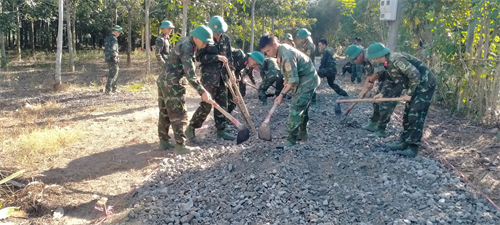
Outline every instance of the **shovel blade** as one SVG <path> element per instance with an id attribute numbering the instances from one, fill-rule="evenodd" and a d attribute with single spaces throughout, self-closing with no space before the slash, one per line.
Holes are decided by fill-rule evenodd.
<path id="1" fill-rule="evenodd" d="M 268 123 L 262 123 L 260 127 L 259 126 L 258 135 L 259 139 L 265 140 L 267 141 L 271 141 L 272 139 L 272 138 L 269 125 Z"/>
<path id="2" fill-rule="evenodd" d="M 341 116 L 342 114 L 341 106 L 340 103 L 336 103 L 335 106 L 335 115 L 337 116 Z"/>
<path id="3" fill-rule="evenodd" d="M 240 144 L 249 139 L 250 135 L 250 130 L 246 127 L 244 127 L 244 129 L 239 130 L 237 137 L 237 144 Z"/>

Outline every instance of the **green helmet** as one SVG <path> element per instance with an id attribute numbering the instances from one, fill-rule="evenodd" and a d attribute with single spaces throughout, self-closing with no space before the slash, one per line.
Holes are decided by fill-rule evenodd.
<path id="1" fill-rule="evenodd" d="M 291 34 L 290 33 L 286 33 L 283 38 L 287 40 L 292 40 L 293 42 L 293 38 Z"/>
<path id="2" fill-rule="evenodd" d="M 210 43 L 213 42 L 213 35 L 212 30 L 208 27 L 204 25 L 201 25 L 196 28 L 196 29 L 191 31 L 190 34 L 197 38 L 206 43 Z"/>
<path id="3" fill-rule="evenodd" d="M 385 47 L 382 43 L 376 42 L 369 46 L 367 50 L 367 54 L 366 58 L 369 59 L 373 59 L 381 57 L 387 55 L 389 52 L 390 54 L 390 49 Z"/>
<path id="4" fill-rule="evenodd" d="M 299 39 L 303 39 L 309 37 L 311 34 L 307 29 L 303 28 L 299 30 L 298 30 L 296 38 Z"/>
<path id="5" fill-rule="evenodd" d="M 120 32 L 121 33 L 123 33 L 123 30 L 120 26 L 116 25 L 114 26 L 113 26 L 112 30 L 116 30 Z"/>
<path id="6" fill-rule="evenodd" d="M 348 60 L 351 61 L 355 58 L 363 51 L 363 47 L 362 47 L 358 45 L 351 45 L 347 47 L 345 51 L 345 54 Z"/>
<path id="7" fill-rule="evenodd" d="M 220 16 L 214 16 L 208 21 L 210 22 L 206 25 L 213 31 L 214 34 L 219 34 L 223 33 L 227 31 L 228 27 L 227 23 L 225 23 L 224 19 Z"/>
<path id="8" fill-rule="evenodd" d="M 162 22 L 161 23 L 160 29 L 165 28 L 175 28 L 175 27 L 171 21 L 166 20 Z"/>
<path id="9" fill-rule="evenodd" d="M 247 54 L 251 57 L 258 63 L 262 65 L 264 61 L 264 55 L 261 53 L 257 51 L 254 51 L 254 52 Z"/>

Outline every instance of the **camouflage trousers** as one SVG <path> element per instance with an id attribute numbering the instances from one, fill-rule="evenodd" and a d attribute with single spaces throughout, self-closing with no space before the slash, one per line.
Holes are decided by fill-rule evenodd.
<path id="1" fill-rule="evenodd" d="M 118 63 L 112 62 L 108 62 L 109 73 L 107 79 L 107 83 L 105 88 L 105 92 L 107 93 L 116 91 L 118 74 L 119 70 L 119 66 Z"/>
<path id="2" fill-rule="evenodd" d="M 171 138 L 169 137 L 168 132 L 171 125 L 172 127 L 175 142 L 179 144 L 185 144 L 186 136 L 183 129 L 187 124 L 187 110 L 185 102 L 186 85 L 187 81 L 181 78 L 181 84 L 177 84 L 170 86 L 166 85 L 166 81 L 159 80 L 157 81 L 158 89 L 158 102 L 159 110 L 158 131 L 159 139 L 167 141 Z"/>
<path id="3" fill-rule="evenodd" d="M 403 118 L 403 131 L 401 135 L 401 140 L 411 145 L 420 145 L 421 139 L 423 134 L 423 130 L 424 124 L 431 102 L 431 100 L 435 90 L 435 80 L 434 75 L 428 70 L 425 72 L 429 73 L 429 80 L 427 84 L 425 90 L 418 86 L 415 93 L 412 97 L 411 101 L 406 103 Z"/>
<path id="4" fill-rule="evenodd" d="M 373 107 L 374 109 L 372 117 L 370 118 L 372 122 L 377 123 L 378 129 L 386 129 L 388 123 L 390 122 L 391 116 L 394 110 L 398 103 L 399 102 L 382 102 L 378 103 L 373 103 Z M 400 96 L 403 89 L 403 86 L 400 84 L 396 84 L 387 80 L 380 85 L 388 85 L 387 91 L 383 94 L 384 98 L 392 98 Z M 376 94 L 380 94 L 380 91 L 377 91 Z"/>
<path id="5" fill-rule="evenodd" d="M 291 104 L 289 110 L 288 125 L 287 129 L 289 133 L 287 140 L 295 142 L 299 131 L 299 129 L 306 131 L 309 118 L 308 113 L 309 106 L 311 102 L 316 89 L 319 85 L 320 81 L 319 77 L 315 76 L 315 78 L 311 78 L 306 81 L 301 81 L 297 87 L 295 93 L 292 94 Z"/>
<path id="6" fill-rule="evenodd" d="M 352 68 L 351 78 L 351 82 L 353 83 L 357 80 L 358 83 L 361 83 L 361 79 L 363 75 L 363 65 L 358 63 L 354 63 L 354 61 L 351 66 Z"/>
<path id="7" fill-rule="evenodd" d="M 275 96 L 277 96 L 280 94 L 284 87 L 283 83 L 284 81 L 283 77 L 273 76 L 272 77 L 268 77 L 262 81 L 263 82 L 259 85 L 258 92 L 258 97 L 261 102 L 267 102 L 267 96 L 266 92 L 274 83 L 275 85 Z"/>
<path id="8" fill-rule="evenodd" d="M 205 89 L 211 95 L 213 100 L 223 108 L 223 109 L 228 111 L 228 89 L 225 85 L 223 81 L 221 81 L 219 87 L 214 87 L 210 85 L 203 84 Z M 212 109 L 212 105 L 208 103 L 201 101 L 200 105 L 193 115 L 190 122 L 190 126 L 194 128 L 200 128 L 205 120 Z M 226 128 L 227 124 L 227 120 L 223 114 L 219 110 L 214 110 L 214 117 L 215 123 L 217 130 L 222 130 Z"/>
<path id="9" fill-rule="evenodd" d="M 344 95 L 348 93 L 339 86 L 339 85 L 334 83 L 334 82 L 336 78 L 336 73 L 337 73 L 336 69 L 329 69 L 331 70 L 325 69 L 322 69 L 318 70 L 318 76 L 321 78 L 327 78 L 328 85 L 339 95 Z"/>

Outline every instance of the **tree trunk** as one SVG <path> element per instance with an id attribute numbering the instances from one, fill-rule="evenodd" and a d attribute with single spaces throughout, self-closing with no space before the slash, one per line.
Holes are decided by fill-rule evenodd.
<path id="1" fill-rule="evenodd" d="M 56 62 L 55 81 L 55 85 L 60 85 L 61 83 L 61 66 L 62 52 L 63 32 L 64 8 L 63 10 L 64 0 L 58 0 L 58 10 L 59 14 L 58 19 L 58 26 L 57 43 Z"/>
<path id="2" fill-rule="evenodd" d="M 51 36 L 50 24 L 50 20 L 48 21 L 47 22 L 47 32 L 46 37 L 47 49 L 50 50 L 52 49 L 52 42 L 51 38 L 52 34 Z"/>
<path id="3" fill-rule="evenodd" d="M 399 0 L 398 2 L 396 20 L 394 21 L 390 21 L 388 22 L 389 26 L 388 38 L 387 43 L 387 47 L 392 51 L 396 51 L 396 47 L 397 43 L 399 26 L 402 18 L 401 8 L 402 2 L 405 0 Z"/>
<path id="4" fill-rule="evenodd" d="M 2 60 L 6 60 L 5 42 L 4 37 L 4 33 L 2 32 L 0 32 L 0 43 L 1 55 L 0 55 Z M 2 0 L 0 0 L 0 15 L 2 12 Z"/>
<path id="5" fill-rule="evenodd" d="M 251 29 L 250 46 L 250 52 L 253 52 L 254 48 L 254 40 L 255 24 L 255 6 L 256 0 L 253 0 L 252 4 L 251 15 L 252 13 Z"/>
<path id="6" fill-rule="evenodd" d="M 471 16 L 468 20 L 468 26 L 466 38 L 466 51 L 465 49 L 466 57 L 468 58 L 472 57 L 472 53 L 474 40 L 474 34 L 476 26 L 476 20 L 472 17 Z"/>
<path id="7" fill-rule="evenodd" d="M 34 26 L 34 22 L 35 21 L 31 20 L 31 32 L 30 37 L 31 43 L 32 53 L 34 56 L 35 52 L 35 41 Z"/>
<path id="8" fill-rule="evenodd" d="M 21 61 L 21 44 L 20 40 L 21 38 L 21 32 L 20 25 L 21 27 L 20 20 L 20 16 L 19 7 L 17 4 L 15 7 L 16 12 L 17 30 L 16 47 L 17 53 L 17 57 L 18 61 Z"/>
<path id="9" fill-rule="evenodd" d="M 131 60 L 132 42 L 132 37 L 131 33 L 132 27 L 132 18 L 131 14 L 132 8 L 131 6 L 130 6 L 126 8 L 128 8 L 128 23 L 127 40 L 128 44 L 127 51 L 127 66 L 130 66 L 131 64 Z"/>
<path id="10" fill-rule="evenodd" d="M 67 6 L 66 14 L 67 20 L 67 31 L 68 49 L 70 61 L 70 66 L 71 72 L 75 72 L 74 60 L 73 55 L 73 41 L 71 25 L 71 12 L 70 10 L 71 0 L 66 0 Z"/>
<path id="11" fill-rule="evenodd" d="M 242 43 L 242 49 L 245 53 L 245 41 L 243 38 Z"/>
<path id="12" fill-rule="evenodd" d="M 266 19 L 265 15 L 262 19 L 262 36 L 264 36 L 265 32 L 265 17 Z"/>
<path id="13" fill-rule="evenodd" d="M 148 75 L 150 72 L 150 38 L 151 40 L 150 33 L 150 29 L 149 14 L 150 0 L 145 0 L 145 35 L 146 53 L 146 71 Z"/>
<path id="14" fill-rule="evenodd" d="M 144 43 L 145 35 L 145 31 L 143 28 L 141 31 L 141 50 L 144 50 L 145 41 Z"/>
<path id="15" fill-rule="evenodd" d="M 188 10 L 189 0 L 182 0 L 183 4 L 183 13 L 182 24 L 181 37 L 185 37 L 187 33 L 187 16 Z"/>
<path id="16" fill-rule="evenodd" d="M 275 35 L 274 34 L 275 26 L 275 18 L 273 15 L 272 20 L 271 31 L 272 29 L 271 34 Z"/>
<path id="17" fill-rule="evenodd" d="M 73 4 L 71 8 L 72 10 L 72 27 L 71 25 L 72 37 L 73 51 L 76 56 L 77 50 L 77 44 L 76 27 L 76 13 L 77 7 L 76 3 L 74 4 Z"/>

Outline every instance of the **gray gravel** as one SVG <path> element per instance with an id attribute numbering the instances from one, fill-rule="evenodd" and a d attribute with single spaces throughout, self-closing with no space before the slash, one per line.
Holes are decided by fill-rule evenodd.
<path id="1" fill-rule="evenodd" d="M 146 224 L 375 224 L 392 224 L 396 225 L 419 224 L 500 224 L 500 213 L 481 197 L 476 196 L 472 190 L 451 171 L 436 161 L 423 156 L 412 159 L 396 156 L 382 147 L 384 143 L 396 141 L 402 126 L 396 121 L 390 121 L 388 132 L 391 136 L 385 139 L 372 139 L 367 136 L 368 132 L 358 128 L 367 122 L 372 109 L 371 104 L 358 104 L 346 121 L 334 116 L 334 102 L 338 96 L 323 81 L 318 92 L 319 106 L 310 111 L 310 140 L 288 149 L 275 149 L 276 145 L 285 142 L 288 104 L 282 104 L 271 120 L 274 142 L 266 142 L 258 139 L 256 134 L 243 144 L 215 139 L 215 131 L 211 129 L 207 137 L 201 139 L 199 151 L 182 156 L 169 155 L 161 165 L 161 171 L 141 188 L 132 200 L 128 221 Z M 251 89 L 245 98 L 255 124 L 260 125 L 271 106 L 260 107 L 255 91 Z M 355 88 L 341 83 L 353 96 Z"/>

